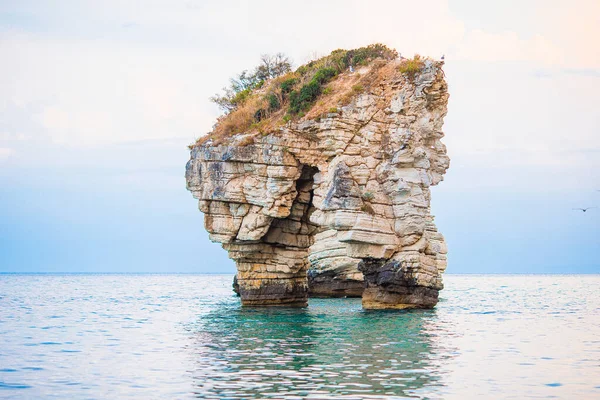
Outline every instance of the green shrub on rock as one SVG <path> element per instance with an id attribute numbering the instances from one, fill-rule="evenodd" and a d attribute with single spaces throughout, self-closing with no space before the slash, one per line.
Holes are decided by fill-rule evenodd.
<path id="1" fill-rule="evenodd" d="M 308 111 L 314 102 L 321 93 L 323 85 L 326 83 L 332 78 L 337 75 L 337 71 L 332 68 L 322 68 L 317 71 L 309 83 L 302 86 L 299 90 L 295 90 L 291 92 L 289 98 L 290 102 L 289 111 L 292 114 L 299 114 L 297 113 Z"/>
<path id="2" fill-rule="evenodd" d="M 267 96 L 268 105 L 270 106 L 268 108 L 270 112 L 272 112 L 280 109 L 281 105 L 278 96 L 273 93 L 272 93 Z"/>
<path id="3" fill-rule="evenodd" d="M 421 72 L 425 65 L 425 61 L 421 59 L 420 55 L 416 54 L 413 59 L 406 59 L 402 61 L 399 67 L 399 71 L 407 76 L 410 80 L 414 80 L 417 74 Z"/>
<path id="4" fill-rule="evenodd" d="M 297 79 L 293 78 L 291 78 L 282 82 L 280 85 L 281 90 L 283 94 L 285 94 L 290 93 L 293 89 L 294 85 L 297 83 Z"/>

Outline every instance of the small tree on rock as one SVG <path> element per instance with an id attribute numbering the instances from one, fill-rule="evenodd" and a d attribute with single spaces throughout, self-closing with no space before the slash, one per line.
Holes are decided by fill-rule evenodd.
<path id="1" fill-rule="evenodd" d="M 282 53 L 278 53 L 274 55 L 262 54 L 259 65 L 251 72 L 245 70 L 234 78 L 230 79 L 230 86 L 223 88 L 223 94 L 217 94 L 209 99 L 216 104 L 226 113 L 231 112 L 244 102 L 250 94 L 253 89 L 261 87 L 265 81 L 272 79 L 285 74 L 291 71 L 292 64 L 288 56 Z"/>

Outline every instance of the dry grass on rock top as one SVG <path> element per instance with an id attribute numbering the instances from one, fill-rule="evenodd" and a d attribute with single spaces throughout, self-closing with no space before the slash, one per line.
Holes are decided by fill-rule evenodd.
<path id="1" fill-rule="evenodd" d="M 413 80 L 422 70 L 425 64 L 424 59 L 417 55 L 412 59 L 397 59 L 397 52 L 383 45 L 377 44 L 354 50 L 336 50 L 329 55 L 301 66 L 295 71 L 267 80 L 247 95 L 244 101 L 229 112 L 218 119 L 212 131 L 199 139 L 189 148 L 209 142 L 215 145 L 223 143 L 240 134 L 245 136 L 235 144 L 243 146 L 254 143 L 256 138 L 276 132 L 289 123 L 307 119 L 318 120 L 324 115 L 340 112 L 360 95 L 366 93 L 378 95 L 384 92 L 381 85 L 395 78 Z"/>

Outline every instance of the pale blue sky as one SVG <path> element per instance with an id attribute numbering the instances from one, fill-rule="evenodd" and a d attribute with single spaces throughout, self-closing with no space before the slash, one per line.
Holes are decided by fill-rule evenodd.
<path id="1" fill-rule="evenodd" d="M 600 43 L 600 4 L 596 1 L 328 1 L 285 2 L 279 1 L 228 2 L 216 1 L 102 1 L 0 1 L 0 272 L 234 272 L 234 266 L 220 246 L 209 242 L 195 201 L 185 189 L 184 168 L 189 156 L 186 145 L 211 128 L 219 111 L 208 101 L 236 72 L 253 67 L 261 53 L 286 52 L 299 64 L 337 48 L 351 48 L 382 41 L 408 56 L 416 52 L 436 57 L 446 54 L 446 72 L 451 98 L 444 128 L 451 166 L 444 182 L 433 189 L 432 210 L 450 248 L 448 273 L 491 273 L 600 272 L 600 208 L 583 214 L 572 207 L 600 206 Z"/>

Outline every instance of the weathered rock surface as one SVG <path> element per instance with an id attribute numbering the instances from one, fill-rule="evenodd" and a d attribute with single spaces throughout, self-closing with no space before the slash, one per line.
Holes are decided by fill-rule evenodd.
<path id="1" fill-rule="evenodd" d="M 186 171 L 187 187 L 198 201 L 210 239 L 220 243 L 237 265 L 237 282 L 243 305 L 273 305 L 306 306 L 309 287 L 316 296 L 363 296 L 364 308 L 391 308 L 432 307 L 437 303 L 438 291 L 443 288 L 441 275 L 446 267 L 446 246 L 442 235 L 437 231 L 430 213 L 430 187 L 439 183 L 449 165 L 445 146 L 441 143 L 443 118 L 446 114 L 448 95 L 441 62 L 425 61 L 424 69 L 412 79 L 401 74 L 394 59 L 375 72 L 366 67 L 357 73 L 378 73 L 382 77 L 378 84 L 359 94 L 347 106 L 313 119 L 305 118 L 259 137 L 251 145 L 243 145 L 245 135 L 238 135 L 217 146 L 210 141 L 192 148 Z"/>

